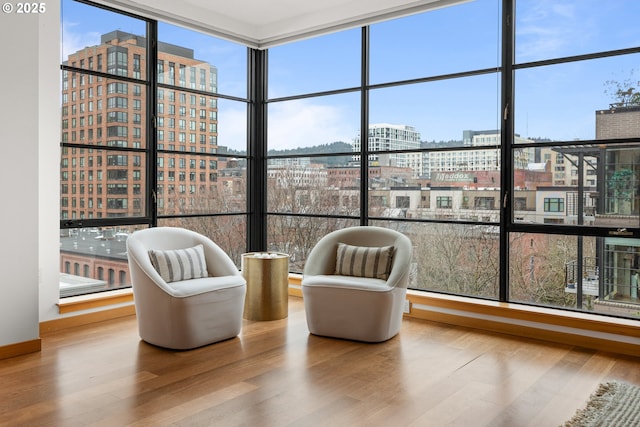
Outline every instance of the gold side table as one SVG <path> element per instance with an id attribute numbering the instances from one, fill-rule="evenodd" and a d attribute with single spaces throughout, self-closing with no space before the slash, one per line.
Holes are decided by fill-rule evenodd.
<path id="1" fill-rule="evenodd" d="M 241 271 L 247 283 L 247 289 L 243 315 L 245 319 L 258 321 L 283 319 L 288 316 L 288 267 L 289 255 L 277 252 L 252 252 L 241 255 Z"/>

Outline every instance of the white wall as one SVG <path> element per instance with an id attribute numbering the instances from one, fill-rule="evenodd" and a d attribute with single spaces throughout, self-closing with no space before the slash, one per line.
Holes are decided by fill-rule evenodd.
<path id="1" fill-rule="evenodd" d="M 59 209 L 60 147 L 60 99 L 61 95 L 60 46 L 60 0 L 46 0 L 47 12 L 40 19 L 40 40 L 38 56 L 40 62 L 39 71 L 39 163 L 38 167 L 39 177 L 39 270 L 40 281 L 39 288 L 40 322 L 59 317 L 57 304 L 59 297 L 59 241 Z"/>
<path id="2" fill-rule="evenodd" d="M 56 236 L 57 232 L 58 193 L 57 161 L 59 141 L 59 20 L 59 1 L 46 1 L 47 10 L 41 15 L 0 12 L 0 31 L 2 63 L 0 70 L 0 91 L 2 102 L 0 106 L 0 181 L 3 185 L 1 196 L 0 231 L 0 346 L 33 340 L 39 337 L 40 280 L 43 287 L 57 287 L 58 253 Z M 49 247 L 41 252 L 40 236 L 48 236 L 44 240 Z M 55 265 L 55 283 L 50 282 L 53 275 L 50 270 Z M 41 255 L 47 257 L 41 265 L 39 261 Z M 40 170 L 43 162 L 49 165 Z M 40 221 L 42 214 L 48 216 Z M 45 227 L 52 229 L 40 232 Z M 46 144 L 47 150 L 40 150 Z"/>
<path id="3" fill-rule="evenodd" d="M 38 337 L 38 115 L 38 16 L 18 15 L 2 13 L 0 17 L 0 38 L 3 42 L 1 51 L 3 59 L 0 69 L 0 91 L 3 101 L 0 106 L 0 156 L 2 163 L 0 170 L 0 181 L 2 185 L 2 208 L 0 212 L 1 241 L 0 250 L 0 345 L 31 340 Z"/>

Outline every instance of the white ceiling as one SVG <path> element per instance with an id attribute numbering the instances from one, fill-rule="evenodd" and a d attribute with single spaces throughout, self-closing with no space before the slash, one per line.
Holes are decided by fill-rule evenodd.
<path id="1" fill-rule="evenodd" d="M 469 0 L 179 0 L 98 0 L 99 3 L 110 5 L 126 11 L 188 27 L 244 44 L 251 47 L 262 49 L 296 40 L 385 20 L 447 6 Z"/>

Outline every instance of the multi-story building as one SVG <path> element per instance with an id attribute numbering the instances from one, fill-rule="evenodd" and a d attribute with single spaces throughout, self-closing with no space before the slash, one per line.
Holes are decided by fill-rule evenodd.
<path id="1" fill-rule="evenodd" d="M 463 132 L 463 147 L 485 147 L 492 146 L 492 148 L 483 148 L 471 150 L 459 150 L 437 151 L 425 153 L 424 168 L 423 174 L 428 177 L 433 173 L 440 172 L 463 171 L 500 171 L 500 150 L 501 136 L 499 131 L 495 130 L 476 131 L 467 130 Z M 517 152 L 514 158 L 514 169 L 527 169 L 528 165 L 534 161 L 534 148 L 523 148 Z M 516 134 L 515 139 L 515 144 L 533 142 Z"/>
<path id="2" fill-rule="evenodd" d="M 61 219 L 97 218 L 144 215 L 146 189 L 141 187 L 145 181 L 146 168 L 144 152 L 135 152 L 127 149 L 143 149 L 147 147 L 146 88 L 143 82 L 111 80 L 107 77 L 64 70 L 63 75 L 62 100 L 62 141 L 85 146 L 63 149 L 61 161 Z M 195 59 L 193 49 L 159 42 L 157 69 L 158 84 L 165 85 L 158 89 L 156 126 L 158 150 L 179 151 L 185 154 L 159 153 L 156 195 L 159 209 L 166 213 L 175 213 L 184 209 L 198 209 L 192 207 L 194 194 L 208 194 L 217 191 L 217 161 L 215 157 L 203 158 L 188 153 L 217 153 L 218 135 L 217 99 L 212 94 L 217 91 L 217 69 L 208 63 Z M 146 38 L 122 31 L 113 31 L 101 36 L 100 45 L 86 47 L 69 55 L 65 64 L 84 69 L 136 79 L 144 79 L 147 68 L 146 59 Z M 124 149 L 104 151 L 99 146 Z M 198 94 L 180 89 L 197 90 Z"/>
<path id="3" fill-rule="evenodd" d="M 414 172 L 411 167 L 399 167 L 391 166 L 371 165 L 368 169 L 368 187 L 371 189 L 378 189 L 389 188 L 393 186 L 398 186 L 415 185 Z M 352 188 L 359 188 L 361 169 L 357 166 L 349 165 L 351 166 L 332 166 L 328 168 L 328 185 L 332 187 L 345 189 Z"/>
<path id="4" fill-rule="evenodd" d="M 578 186 L 579 165 L 565 153 L 557 150 L 552 147 L 542 147 L 537 150 L 537 154 L 543 162 L 551 164 L 553 176 L 553 185 L 558 186 Z M 597 179 L 595 167 L 582 168 L 583 180 L 584 185 L 595 186 Z M 595 166 L 597 162 L 592 161 L 590 165 Z"/>
<path id="5" fill-rule="evenodd" d="M 400 150 L 420 149 L 420 133 L 412 126 L 382 123 L 380 124 L 370 124 L 368 131 L 368 135 L 369 163 L 373 166 L 379 166 L 410 167 L 414 172 L 414 176 L 421 176 L 423 167 L 422 162 L 423 157 L 420 152 L 406 152 L 398 153 L 393 151 Z M 361 148 L 361 136 L 359 133 L 355 138 L 353 144 L 353 152 L 359 152 Z M 360 162 L 360 155 L 353 155 L 354 162 Z"/>

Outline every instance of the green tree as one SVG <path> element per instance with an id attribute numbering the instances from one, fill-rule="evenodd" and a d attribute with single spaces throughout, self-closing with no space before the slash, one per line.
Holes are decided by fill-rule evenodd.
<path id="1" fill-rule="evenodd" d="M 612 97 L 614 101 L 610 104 L 612 108 L 616 108 L 636 106 L 640 106 L 640 80 L 635 77 L 635 70 L 631 70 L 630 77 L 623 80 L 607 80 L 605 83 L 606 88 L 604 93 Z"/>

